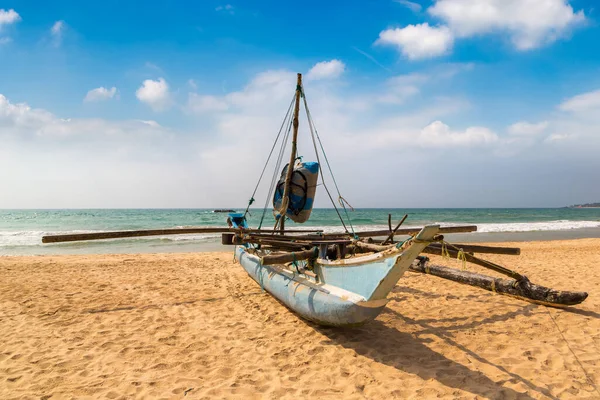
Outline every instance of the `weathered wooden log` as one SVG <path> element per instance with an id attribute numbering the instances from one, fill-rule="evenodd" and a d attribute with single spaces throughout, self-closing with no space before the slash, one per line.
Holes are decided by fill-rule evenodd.
<path id="1" fill-rule="evenodd" d="M 315 247 L 309 250 L 294 252 L 279 254 L 268 255 L 261 257 L 261 261 L 262 265 L 268 265 L 283 264 L 296 261 L 312 259 L 317 259 L 319 252 L 318 247 Z"/>
<path id="2" fill-rule="evenodd" d="M 42 236 L 42 243 L 51 243 L 77 241 L 90 240 L 112 239 L 132 237 L 153 236 L 189 234 L 216 233 L 228 233 L 250 232 L 271 233 L 275 231 L 269 230 L 245 229 L 243 230 L 234 228 L 220 227 L 196 227 L 192 228 L 175 228 L 147 230 L 99 232 L 76 234 L 54 235 Z M 289 230 L 286 232 L 303 233 L 308 233 L 323 232 L 320 230 Z"/>
<path id="3" fill-rule="evenodd" d="M 450 280 L 456 282 L 480 288 L 500 294 L 514 297 L 539 304 L 556 307 L 580 304 L 589 296 L 587 292 L 560 291 L 534 284 L 524 277 L 520 280 L 497 278 L 489 276 L 442 266 L 431 265 L 426 262 L 415 262 L 410 266 L 410 271 L 427 274 Z"/>
<path id="4" fill-rule="evenodd" d="M 510 277 L 516 280 L 520 280 L 525 277 L 516 272 L 508 269 L 496 264 L 486 260 L 483 260 L 467 253 L 463 253 L 465 261 L 475 264 L 500 273 Z M 432 247 L 428 246 L 421 252 L 424 253 L 438 255 L 444 255 L 443 249 L 440 247 Z M 446 249 L 449 256 L 457 258 L 459 254 L 458 250 L 451 249 Z"/>
<path id="5" fill-rule="evenodd" d="M 486 253 L 491 254 L 514 255 L 520 255 L 520 248 L 503 247 L 487 246 L 467 244 L 458 244 L 452 243 L 453 247 L 460 248 L 465 252 L 472 253 Z M 443 244 L 439 243 L 432 243 L 427 247 L 432 247 L 441 248 Z"/>

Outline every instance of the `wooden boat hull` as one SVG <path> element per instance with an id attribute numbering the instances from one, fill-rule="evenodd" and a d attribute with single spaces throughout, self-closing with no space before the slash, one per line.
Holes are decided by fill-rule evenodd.
<path id="1" fill-rule="evenodd" d="M 250 276 L 265 290 L 290 309 L 305 319 L 315 322 L 321 325 L 344 327 L 359 326 L 376 318 L 387 304 L 388 300 L 384 299 L 367 301 L 364 297 L 337 287 L 326 284 L 318 284 L 306 278 L 301 274 L 295 273 L 278 266 L 266 266 L 261 264 L 259 257 L 248 253 L 242 245 L 236 249 L 236 254 L 240 263 Z"/>
<path id="2" fill-rule="evenodd" d="M 389 293 L 422 250 L 428 245 L 440 229 L 439 225 L 430 225 L 425 227 L 412 239 L 400 245 L 378 253 L 341 260 L 331 261 L 319 258 L 315 262 L 313 272 L 317 278 L 286 268 L 281 265 L 263 265 L 260 257 L 249 252 L 246 246 L 237 246 L 236 252 L 239 262 L 252 278 L 264 289 L 289 308 L 304 318 L 323 325 L 336 326 L 358 326 L 376 318 L 388 302 L 387 297 Z"/>

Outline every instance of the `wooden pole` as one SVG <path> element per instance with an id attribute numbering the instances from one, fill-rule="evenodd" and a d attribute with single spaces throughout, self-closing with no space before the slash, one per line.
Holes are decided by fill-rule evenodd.
<path id="1" fill-rule="evenodd" d="M 381 244 L 384 245 L 389 241 L 392 240 L 393 242 L 393 237 L 396 232 L 399 228 L 404 222 L 407 219 L 408 215 L 409 214 L 405 214 L 401 221 L 398 224 L 395 228 L 389 235 Z"/>
<path id="2" fill-rule="evenodd" d="M 518 273 L 496 264 L 489 261 L 478 258 L 467 253 L 464 253 L 464 258 L 466 262 L 472 263 L 508 276 L 518 281 L 526 278 Z M 440 248 L 427 246 L 422 252 L 423 253 L 438 255 L 444 256 L 444 253 L 441 247 Z M 452 257 L 458 257 L 458 251 L 453 249 L 446 249 L 447 253 Z"/>
<path id="3" fill-rule="evenodd" d="M 192 228 L 176 228 L 148 230 L 124 231 L 100 232 L 77 234 L 53 235 L 42 236 L 42 243 L 52 243 L 78 241 L 91 240 L 113 239 L 133 237 L 154 236 L 170 235 L 189 234 L 218 233 L 275 233 L 274 230 L 242 229 L 219 227 L 196 227 Z M 303 233 L 320 232 L 319 230 L 290 230 L 287 232 Z"/>
<path id="4" fill-rule="evenodd" d="M 295 162 L 297 149 L 297 140 L 299 124 L 299 113 L 300 101 L 302 90 L 302 76 L 299 72 L 297 75 L 297 83 L 295 101 L 293 121 L 293 126 L 292 147 L 284 186 L 284 190 L 282 200 L 282 205 L 279 211 L 280 217 L 280 228 L 282 235 L 284 232 L 284 223 L 289 201 L 289 190 Z"/>
<path id="5" fill-rule="evenodd" d="M 458 233 L 477 232 L 477 226 L 470 225 L 468 226 L 461 226 L 441 227 L 438 233 L 440 234 L 451 233 Z M 367 237 L 373 237 L 388 236 L 391 231 L 387 230 L 377 230 L 371 231 L 355 232 L 356 236 L 364 238 Z M 418 233 L 423 227 L 416 227 L 414 228 L 408 228 L 398 229 L 395 233 L 395 235 L 412 235 Z M 321 235 L 324 237 L 333 237 L 346 236 L 347 238 L 347 233 L 328 233 Z"/>
<path id="6" fill-rule="evenodd" d="M 510 255 L 520 255 L 520 248 L 507 248 L 475 245 L 453 244 L 452 245 L 461 249 L 465 252 Z M 379 245 L 357 241 L 353 243 L 358 247 L 368 251 L 378 252 L 386 250 L 392 247 L 391 245 Z M 421 252 L 432 254 L 441 255 L 441 245 L 437 243 L 431 243 Z M 458 252 L 452 249 L 448 249 L 450 255 L 456 256 Z"/>
<path id="7" fill-rule="evenodd" d="M 452 246 L 459 248 L 468 253 L 486 253 L 491 254 L 514 255 L 520 255 L 520 248 L 504 247 L 487 246 L 466 244 L 458 244 L 452 243 Z M 439 243 L 432 243 L 427 247 L 440 248 L 443 246 Z"/>

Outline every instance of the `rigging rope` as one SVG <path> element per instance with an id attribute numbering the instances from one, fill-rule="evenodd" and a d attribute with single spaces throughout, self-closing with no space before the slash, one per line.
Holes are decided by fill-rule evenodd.
<path id="1" fill-rule="evenodd" d="M 335 186 L 338 195 L 338 199 L 343 208 L 352 232 L 352 236 L 356 236 L 348 211 L 341 199 L 346 200 L 342 197 L 323 146 L 318 133 L 307 104 L 307 100 L 303 91 L 302 96 L 304 104 L 312 139 L 319 168 L 321 171 L 321 181 L 340 220 L 346 232 L 349 233 L 345 223 L 326 185 L 323 172 L 319 158 L 315 137 L 315 135 L 318 141 L 329 171 Z"/>
<path id="2" fill-rule="evenodd" d="M 283 138 L 276 161 L 274 170 L 258 228 L 261 229 L 265 218 L 269 202 L 273 195 L 281 166 L 287 142 L 293 126 L 293 117 L 291 112 L 295 99 L 294 95 L 269 154 L 244 214 L 244 218 L 248 214 L 250 206 L 254 203 L 256 194 L 268 165 L 282 133 L 285 132 Z M 321 174 L 321 182 L 341 222 L 346 234 L 350 235 L 344 219 L 340 213 L 326 184 L 317 146 L 317 140 L 323 155 L 337 192 L 339 201 L 344 210 L 345 215 L 351 230 L 352 236 L 356 236 L 346 205 L 353 209 L 351 205 L 342 197 L 326 154 L 324 148 L 308 107 L 306 97 L 302 87 L 300 87 L 301 95 L 304 105 L 315 153 Z M 280 221 L 277 219 L 274 230 L 275 230 Z M 284 213 L 280 218 L 286 218 Z M 293 169 L 293 165 L 287 167 Z M 287 126 L 287 130 L 283 128 Z"/>
<path id="3" fill-rule="evenodd" d="M 244 219 L 249 212 L 250 206 L 254 203 L 255 199 L 254 198 L 267 167 L 274 150 L 281 134 L 286 121 L 291 112 L 294 101 L 294 97 L 289 105 L 288 109 L 278 133 L 271 149 L 265 164 L 259 178 L 256 186 L 249 201 L 248 205 L 244 213 Z"/>
<path id="4" fill-rule="evenodd" d="M 265 217 L 269 202 L 273 194 L 276 184 L 278 177 L 279 172 L 283 158 L 286 145 L 292 128 L 293 120 L 291 114 L 287 115 L 282 126 L 286 125 L 286 119 L 288 120 L 287 125 L 287 129 L 281 144 L 270 185 L 263 209 L 263 211 L 259 225 L 257 229 L 261 229 Z M 295 99 L 293 99 L 292 102 L 293 103 Z"/>

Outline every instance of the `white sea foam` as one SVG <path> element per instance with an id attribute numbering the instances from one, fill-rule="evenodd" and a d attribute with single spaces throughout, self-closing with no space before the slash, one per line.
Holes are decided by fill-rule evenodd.
<path id="1" fill-rule="evenodd" d="M 477 224 L 479 233 L 514 232 L 559 231 L 589 228 L 600 228 L 600 221 L 587 221 L 555 220 L 557 221 L 506 223 L 485 223 Z M 0 248 L 7 248 L 25 246 L 42 246 L 41 236 L 55 234 L 72 234 L 100 232 L 91 230 L 56 231 L 52 232 L 38 231 L 0 231 Z M 183 244 L 191 242 L 218 242 L 220 234 L 197 234 L 139 237 L 123 239 L 110 239 L 93 242 L 86 242 L 96 245 L 124 240 L 130 242 L 140 243 L 147 242 L 170 242 L 174 244 Z M 381 230 L 387 229 L 387 225 L 359 225 L 354 227 L 354 231 Z M 313 227 L 306 226 L 301 229 L 321 229 L 326 233 L 343 231 L 340 226 Z M 453 223 L 435 222 L 443 226 L 466 225 L 468 223 Z M 50 246 L 68 246 L 75 242 L 61 244 L 53 244 Z M 408 225 L 403 227 L 414 227 L 414 225 Z"/>
<path id="2" fill-rule="evenodd" d="M 560 220 L 555 221 L 533 222 L 509 223 L 460 223 L 437 222 L 433 223 L 446 227 L 453 226 L 476 225 L 478 227 L 477 232 L 481 233 L 512 232 L 525 232 L 548 231 L 559 231 L 590 228 L 600 228 L 600 221 L 582 221 Z M 374 230 L 383 230 L 388 229 L 388 225 L 361 225 L 353 227 L 356 232 Z M 322 227 L 325 233 L 334 232 L 340 232 L 341 230 L 339 226 Z M 405 225 L 401 229 L 417 227 L 414 225 Z"/>
<path id="3" fill-rule="evenodd" d="M 478 224 L 478 232 L 484 233 L 489 232 L 523 232 L 546 231 L 558 231 L 589 228 L 600 228 L 600 221 L 583 221 L 561 220 L 556 221 L 536 222 L 508 223 L 500 223 Z"/>

